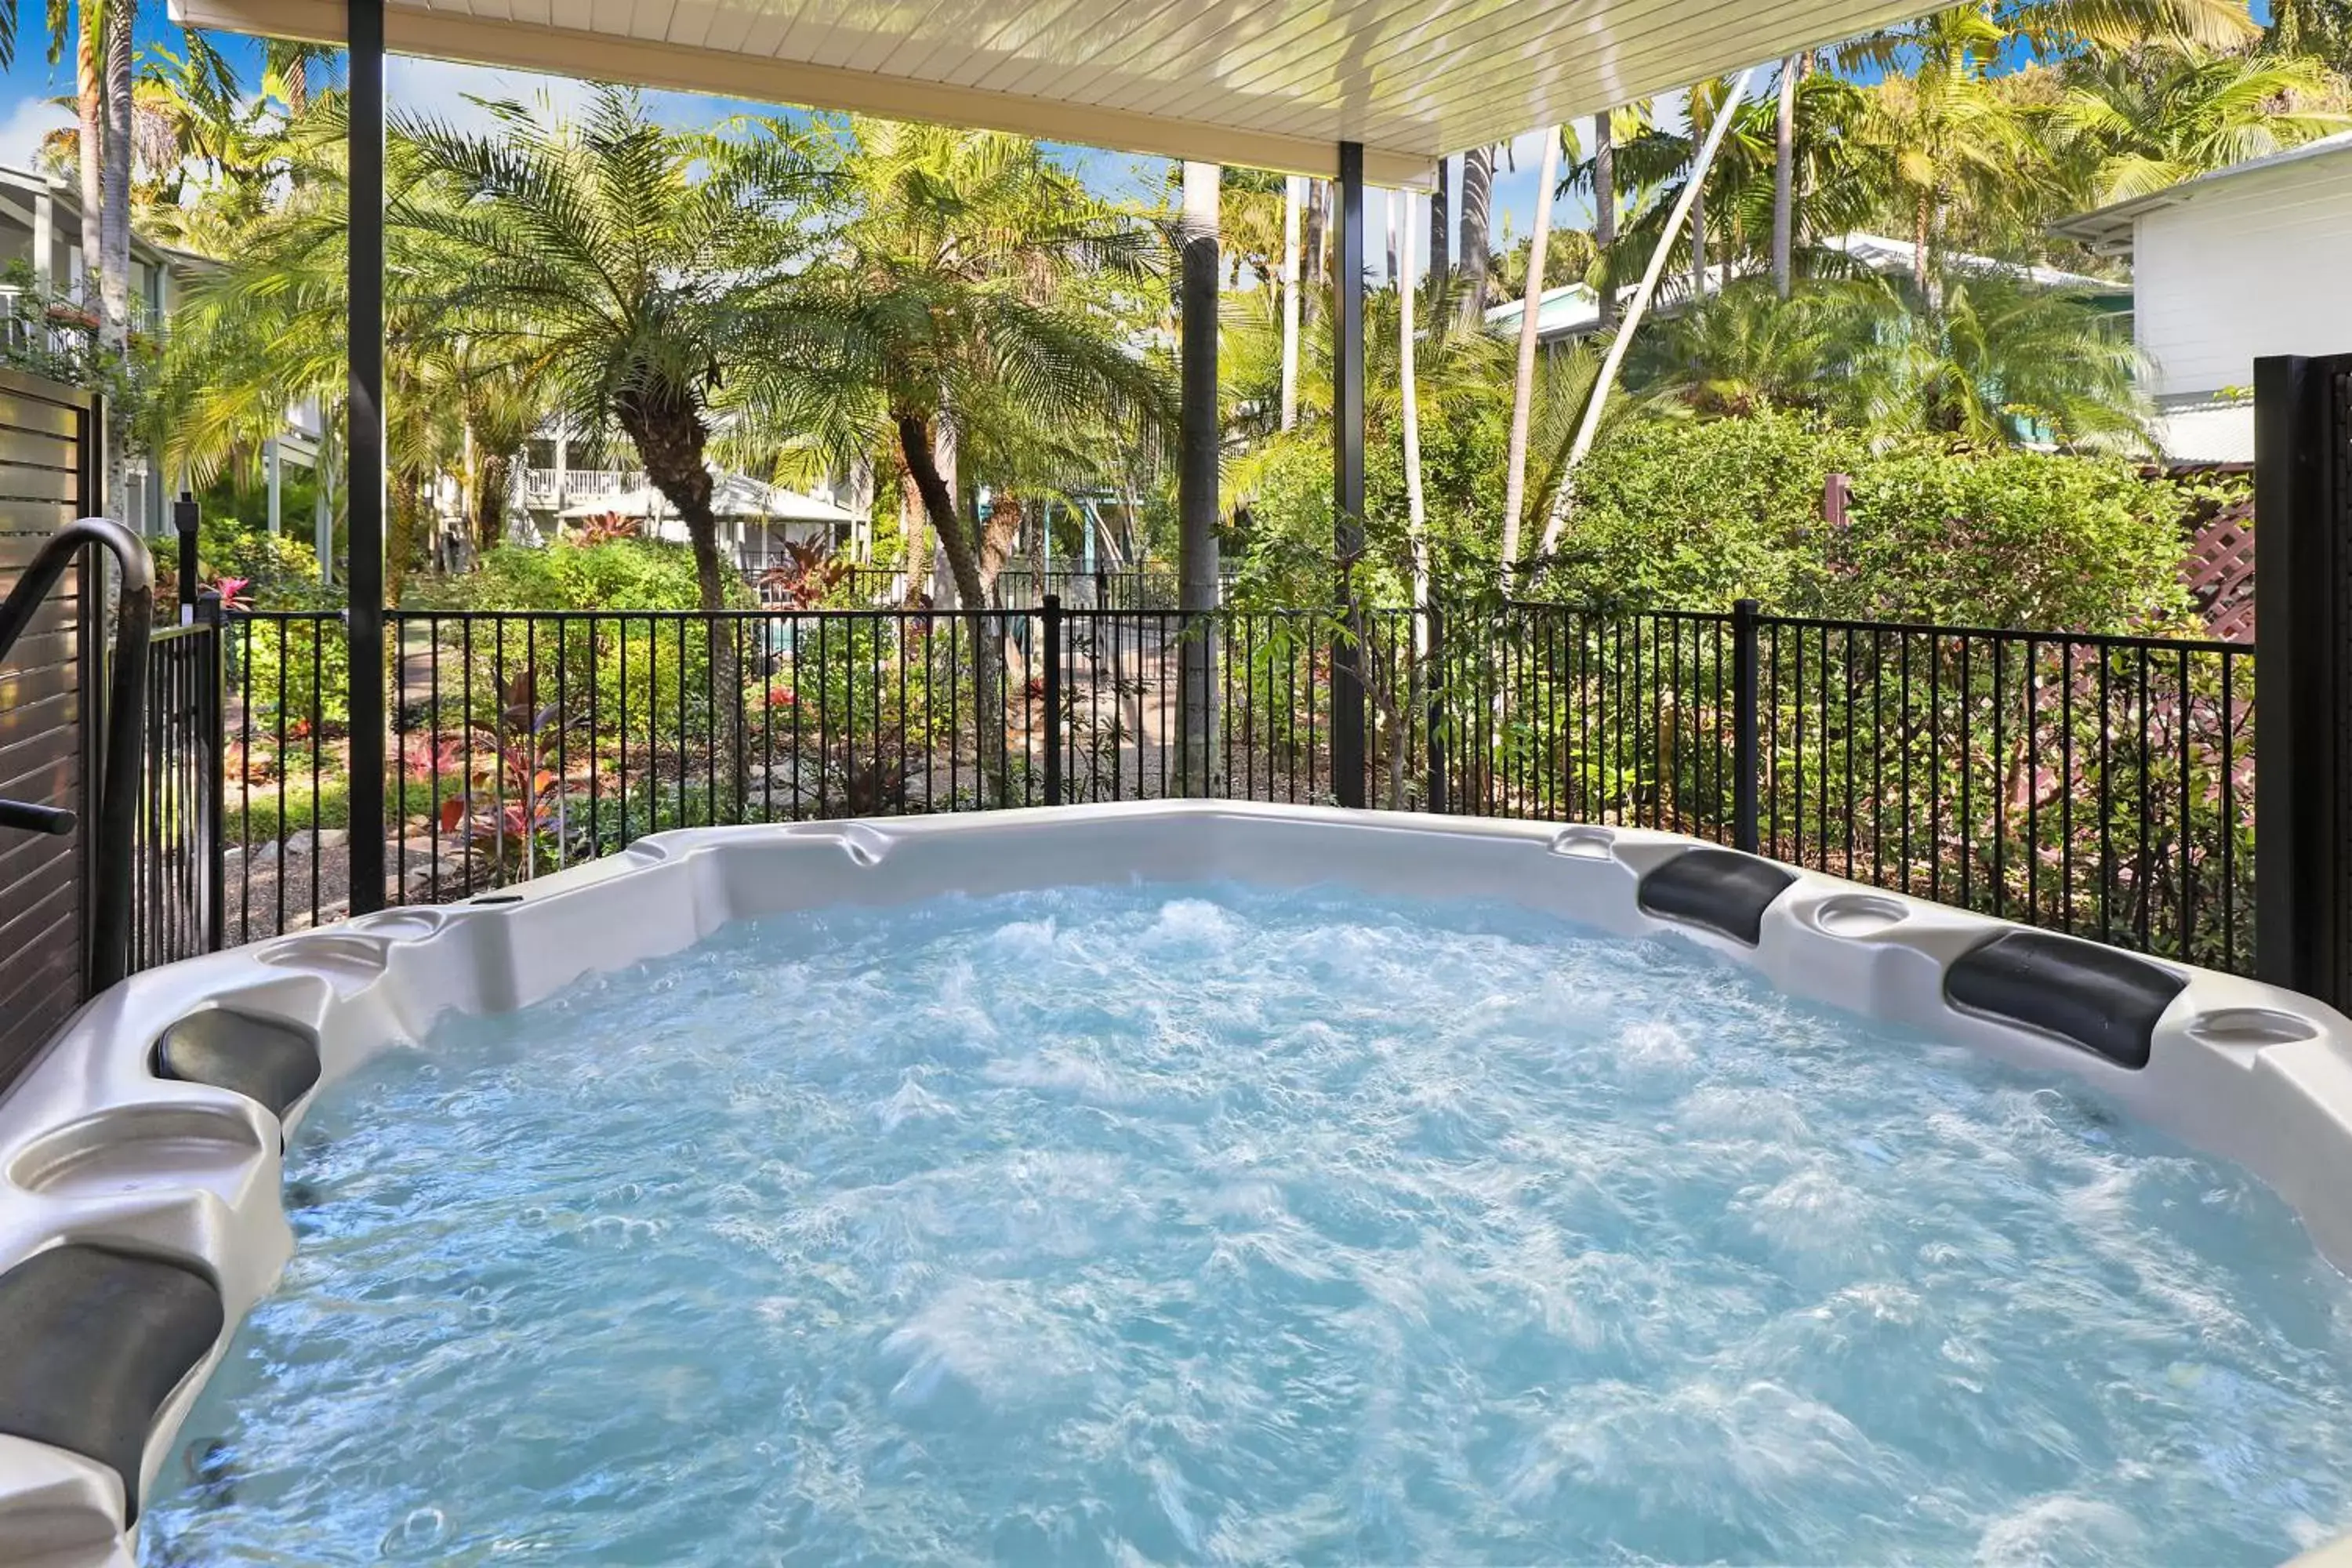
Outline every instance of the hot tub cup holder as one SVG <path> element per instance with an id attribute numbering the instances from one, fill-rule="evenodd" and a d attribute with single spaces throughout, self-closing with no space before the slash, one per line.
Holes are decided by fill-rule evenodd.
<path id="1" fill-rule="evenodd" d="M 1615 834 L 1606 827 L 1584 826 L 1565 828 L 1551 840 L 1549 853 L 1566 858 L 1598 860 L 1612 859 L 1615 854 Z"/>
<path id="2" fill-rule="evenodd" d="M 1876 935 L 1906 921 L 1910 913 L 1899 901 L 1867 894 L 1836 894 L 1815 906 L 1811 912 L 1811 922 L 1818 929 L 1832 936 L 1853 939 Z"/>
<path id="3" fill-rule="evenodd" d="M 2296 1015 L 2274 1009 L 2253 1007 L 2234 1007 L 2200 1012 L 2189 1023 L 2188 1033 L 2194 1038 L 2212 1046 L 2247 1049 L 2317 1038 L 2319 1026 Z"/>
<path id="4" fill-rule="evenodd" d="M 380 911 L 358 917 L 347 922 L 350 931 L 389 941 L 406 941 L 422 940 L 438 933 L 444 923 L 444 914 L 435 910 L 404 908 Z"/>
<path id="5" fill-rule="evenodd" d="M 9 1183 L 27 1192 L 65 1198 L 94 1198 L 159 1190 L 210 1189 L 237 1176 L 264 1155 L 266 1146 L 248 1119 L 226 1108 L 184 1103 L 150 1103 L 116 1106 L 52 1131 L 21 1151 L 5 1170 Z"/>

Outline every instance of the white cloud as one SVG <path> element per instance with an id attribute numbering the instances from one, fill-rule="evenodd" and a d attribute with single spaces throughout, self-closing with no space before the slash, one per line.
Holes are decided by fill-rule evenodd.
<path id="1" fill-rule="evenodd" d="M 49 132 L 76 123 L 72 111 L 42 97 L 29 97 L 19 100 L 0 122 L 0 163 L 26 169 L 36 165 L 41 142 Z"/>

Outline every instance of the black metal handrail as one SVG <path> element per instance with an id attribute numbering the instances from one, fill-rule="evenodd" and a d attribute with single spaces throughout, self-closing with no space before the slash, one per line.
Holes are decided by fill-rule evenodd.
<path id="1" fill-rule="evenodd" d="M 101 546 L 115 557 L 121 574 L 121 597 L 116 615 L 115 647 L 100 776 L 95 891 L 87 972 L 87 987 L 93 994 L 121 980 L 127 972 L 131 910 L 133 839 L 140 802 L 142 721 L 154 586 L 152 558 L 143 542 L 128 528 L 104 518 L 88 517 L 68 523 L 45 542 L 0 607 L 0 658 L 4 660 L 76 554 L 83 546 Z M 55 834 L 71 831 L 73 817 L 58 808 L 0 802 L 0 825 Z"/>

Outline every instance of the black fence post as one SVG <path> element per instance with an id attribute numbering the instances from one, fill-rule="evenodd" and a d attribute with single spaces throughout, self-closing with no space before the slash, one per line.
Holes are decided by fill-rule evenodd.
<path id="1" fill-rule="evenodd" d="M 176 593 L 180 625 L 190 625 L 195 620 L 199 596 L 198 577 L 200 570 L 197 545 L 199 507 L 191 494 L 184 490 L 173 507 L 173 518 L 177 537 Z"/>
<path id="2" fill-rule="evenodd" d="M 1425 810 L 1441 815 L 1448 811 L 1444 725 L 1445 710 L 1444 689 L 1446 662 L 1444 617 L 1438 605 L 1432 601 L 1418 612 L 1424 617 L 1427 655 L 1424 676 L 1426 777 Z"/>
<path id="3" fill-rule="evenodd" d="M 2257 977 L 2343 1006 L 2352 993 L 2352 859 L 2344 841 L 2352 826 L 2352 782 L 2337 763 L 2352 723 L 2352 660 L 2346 656 L 2352 627 L 2352 355 L 2263 357 L 2255 364 L 2256 621 L 2259 650 L 2255 663 L 2255 929 Z"/>
<path id="4" fill-rule="evenodd" d="M 1752 854 L 1759 850 L 1759 800 L 1761 770 L 1759 710 L 1758 600 L 1742 598 L 1735 603 L 1732 619 L 1734 707 L 1733 721 L 1734 840 L 1736 847 Z"/>
<path id="5" fill-rule="evenodd" d="M 1362 145 L 1343 142 L 1339 148 L 1336 212 L 1331 228 L 1337 285 L 1333 328 L 1333 421 L 1335 553 L 1339 625 L 1331 645 L 1331 775 L 1337 803 L 1345 808 L 1367 805 L 1367 705 L 1361 662 L 1363 621 L 1354 572 L 1364 549 L 1365 473 L 1364 185 Z"/>
<path id="6" fill-rule="evenodd" d="M 1045 738 L 1044 776 L 1046 803 L 1055 805 L 1063 805 L 1063 723 L 1062 708 L 1064 626 L 1061 604 L 1058 595 L 1048 593 L 1042 596 L 1041 630 Z"/>
<path id="7" fill-rule="evenodd" d="M 226 944 L 226 882 L 225 801 L 226 787 L 226 622 L 224 601 L 217 593 L 207 590 L 200 597 L 197 612 L 200 622 L 208 627 L 202 663 L 203 695 L 200 720 L 205 731 L 207 759 L 198 787 L 205 791 L 205 952 L 220 952 Z"/>

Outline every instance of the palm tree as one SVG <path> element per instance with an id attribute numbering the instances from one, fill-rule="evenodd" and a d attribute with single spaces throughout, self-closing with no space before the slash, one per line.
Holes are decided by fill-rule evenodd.
<path id="1" fill-rule="evenodd" d="M 824 262 L 799 283 L 802 295 L 839 328 L 853 354 L 843 379 L 807 378 L 778 387 L 782 420 L 862 437 L 877 415 L 893 435 L 968 609 L 986 603 L 977 541 L 942 461 L 941 441 L 970 427 L 965 454 L 1003 437 L 986 416 L 1044 422 L 1084 409 L 1150 441 L 1175 428 L 1175 408 L 1165 373 L 1136 351 L 1134 300 L 1164 298 L 1166 245 L 1156 227 L 1098 198 L 1025 138 L 858 119 L 846 129 L 835 226 L 825 236 Z"/>
<path id="2" fill-rule="evenodd" d="M 1875 331 L 1881 297 L 1873 285 L 1812 283 L 1782 300 L 1774 283 L 1743 280 L 1657 324 L 1629 357 L 1627 383 L 1680 403 L 1702 417 L 1744 416 L 1767 408 L 1821 409 L 1839 379 L 1849 373 L 1859 343 Z"/>
<path id="3" fill-rule="evenodd" d="M 2063 146 L 2083 155 L 2089 165 L 2087 204 L 2099 205 L 2144 195 L 2224 165 L 2272 153 L 2352 124 L 2345 114 L 2295 107 L 2327 91 L 2332 84 L 2326 68 L 2312 58 L 2163 50 L 2146 61 L 2105 56 L 2074 71 L 2053 117 Z"/>
<path id="4" fill-rule="evenodd" d="M 2043 289 L 2005 272 L 1941 275 L 1922 300 L 1903 298 L 1900 288 L 1882 280 L 1859 287 L 1877 292 L 1867 331 L 1853 344 L 1847 374 L 1832 380 L 1839 417 L 1880 433 L 1923 432 L 1980 447 L 2004 447 L 2030 440 L 2137 451 L 2146 446 L 2138 353 L 2115 319 L 2065 290 Z"/>
<path id="5" fill-rule="evenodd" d="M 719 555 L 707 452 L 722 399 L 757 398 L 762 384 L 841 360 L 840 335 L 805 312 L 798 276 L 811 256 L 811 234 L 781 216 L 790 205 L 821 193 L 828 176 L 812 149 L 772 125 L 749 138 L 668 130 L 649 121 L 635 93 L 600 87 L 573 121 L 542 116 L 513 101 L 490 105 L 498 132 L 488 136 L 423 118 L 399 126 L 408 186 L 388 204 L 387 228 L 404 232 L 435 268 L 416 280 L 422 309 L 522 374 L 541 378 L 574 428 L 619 428 L 631 437 L 648 478 L 687 527 L 704 610 L 724 608 L 730 593 Z"/>
<path id="6" fill-rule="evenodd" d="M 1899 50 L 1913 55 L 1911 74 L 1888 76 L 1874 90 L 1864 138 L 1882 158 L 1893 203 L 1908 212 L 1915 253 L 1914 283 L 1926 293 L 1937 272 L 1937 258 L 1955 213 L 1974 215 L 2016 205 L 2030 196 L 2034 163 L 2022 124 L 1987 79 L 2011 34 L 1985 7 L 1963 6 L 1934 14 L 1904 30 Z"/>

